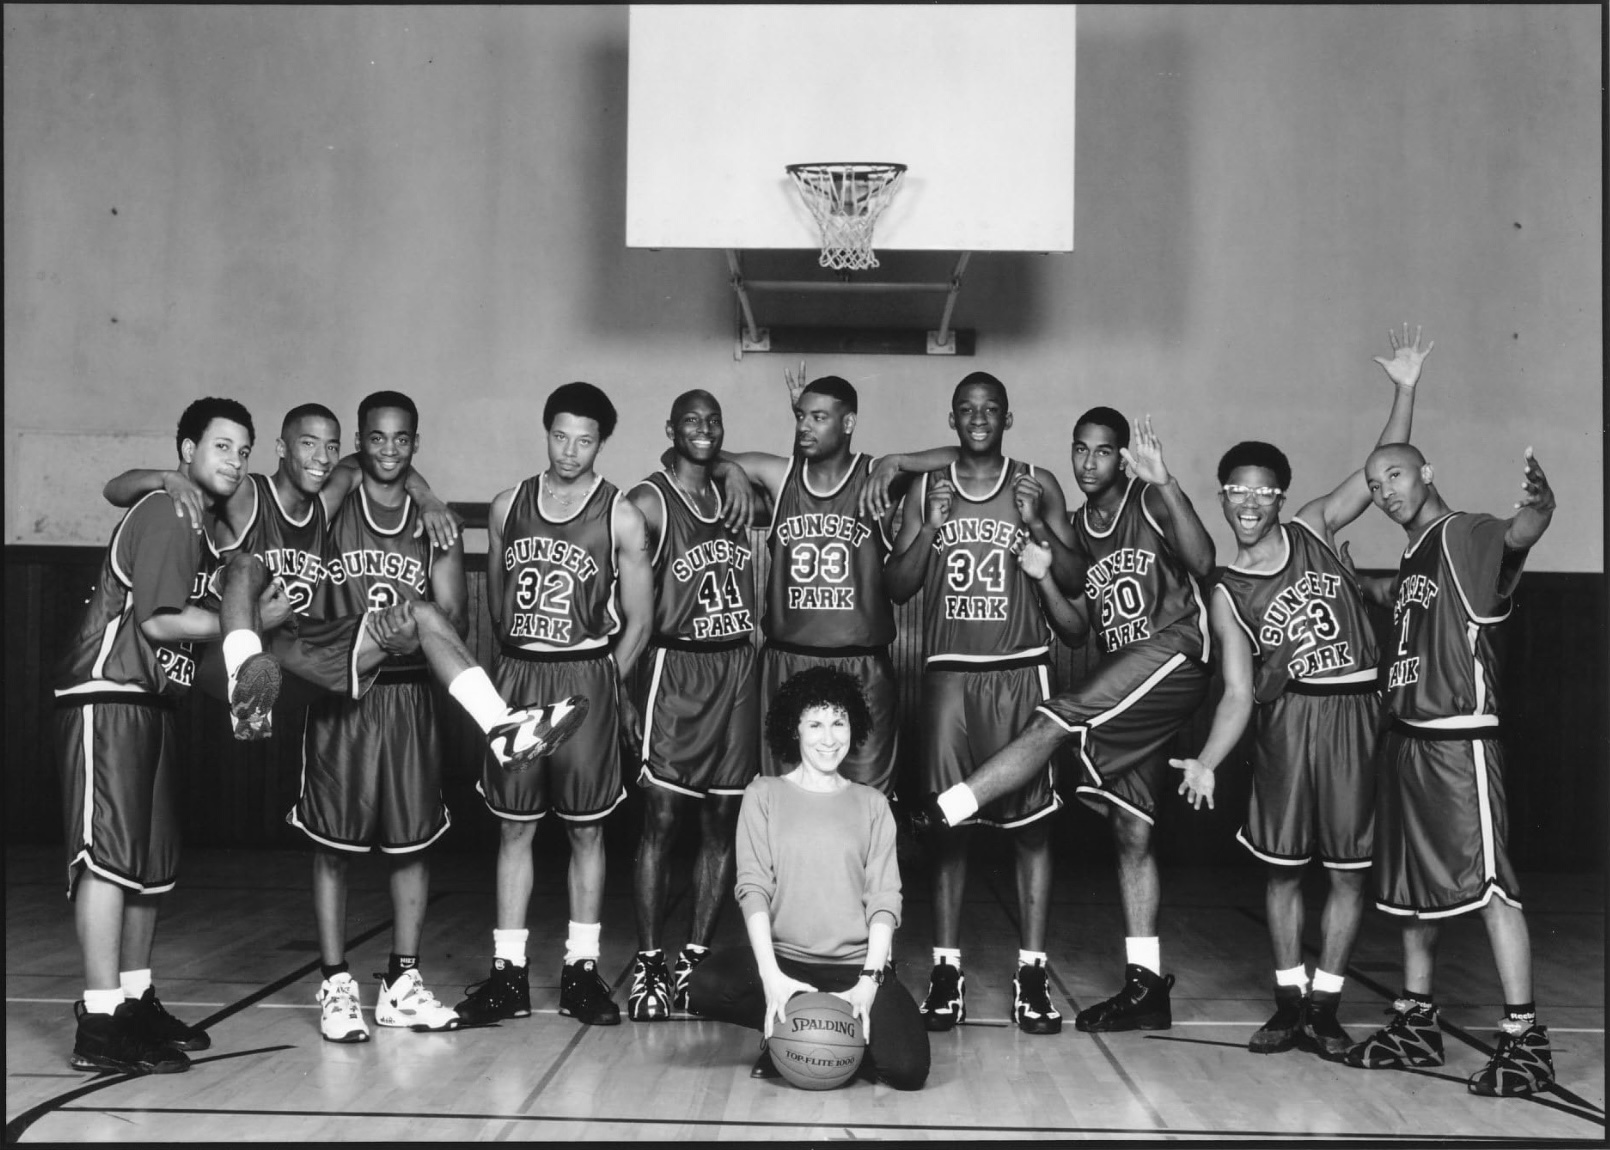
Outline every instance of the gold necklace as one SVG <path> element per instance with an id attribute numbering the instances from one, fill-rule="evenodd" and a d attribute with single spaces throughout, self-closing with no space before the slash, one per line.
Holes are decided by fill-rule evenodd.
<path id="1" fill-rule="evenodd" d="M 667 466 L 664 470 L 673 486 L 684 494 L 693 505 L 695 510 L 701 515 L 705 514 L 702 500 L 709 500 L 714 504 L 714 508 L 709 514 L 716 514 L 720 509 L 719 496 L 712 485 L 707 485 L 706 492 L 702 497 L 682 484 L 674 470 Z"/>
<path id="2" fill-rule="evenodd" d="M 566 510 L 571 509 L 575 495 L 561 495 L 552 488 L 546 469 L 542 474 L 542 483 L 543 489 L 550 499 L 564 506 Z"/>

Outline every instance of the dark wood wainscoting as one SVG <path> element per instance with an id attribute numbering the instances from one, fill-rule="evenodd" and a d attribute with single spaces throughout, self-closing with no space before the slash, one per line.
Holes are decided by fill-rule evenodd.
<path id="1" fill-rule="evenodd" d="M 1533 573 L 1525 577 L 1507 633 L 1508 654 L 1503 681 L 1511 842 L 1520 867 L 1538 870 L 1596 869 L 1604 863 L 1606 796 L 1606 645 L 1603 577 L 1596 574 Z M 5 575 L 6 829 L 11 842 L 60 842 L 61 815 L 52 737 L 50 671 L 60 644 L 70 632 L 101 559 L 97 548 L 7 546 Z M 289 715 L 268 743 L 242 744 L 230 738 L 224 705 L 196 692 L 181 710 L 181 740 L 185 748 L 186 841 L 199 846 L 295 846 L 303 839 L 283 822 L 300 786 L 300 732 Z M 1172 795 L 1158 819 L 1160 854 L 1164 862 L 1234 863 L 1249 858 L 1234 841 L 1250 786 L 1244 753 L 1221 769 L 1217 810 L 1196 812 Z M 474 789 L 481 761 L 479 733 L 444 695 L 441 706 L 449 746 L 444 785 L 456 825 L 443 842 L 445 849 L 492 850 L 497 830 Z M 913 704 L 920 680 L 919 599 L 899 609 L 900 639 L 894 652 L 904 710 L 901 744 L 901 795 L 914 798 L 919 739 Z M 1058 851 L 1074 856 L 1106 857 L 1109 852 L 1103 820 L 1073 800 L 1058 829 Z M 470 556 L 471 646 L 485 663 L 493 647 L 485 607 L 485 558 Z M 634 847 L 637 818 L 635 800 L 609 819 L 608 840 L 622 866 Z M 1065 650 L 1055 649 L 1058 684 L 1076 681 L 1091 656 L 1088 649 Z M 1212 697 L 1180 739 L 1182 753 L 1199 746 L 1211 716 Z M 558 845 L 563 835 L 538 836 Z M 765 558 L 758 531 L 756 555 Z"/>

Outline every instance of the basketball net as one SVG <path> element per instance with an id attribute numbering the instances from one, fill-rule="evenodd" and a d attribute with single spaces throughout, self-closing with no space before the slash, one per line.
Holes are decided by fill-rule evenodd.
<path id="1" fill-rule="evenodd" d="M 814 163 L 789 165 L 787 169 L 819 227 L 822 245 L 819 265 L 837 271 L 861 270 L 880 266 L 871 246 L 875 225 L 902 184 L 906 166 L 902 164 L 872 163 Z"/>

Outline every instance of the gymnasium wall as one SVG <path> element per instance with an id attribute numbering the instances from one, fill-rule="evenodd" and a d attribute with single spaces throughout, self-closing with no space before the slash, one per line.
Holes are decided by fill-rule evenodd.
<path id="1" fill-rule="evenodd" d="M 779 356 L 733 357 L 734 308 L 721 253 L 624 249 L 627 9 L 618 5 L 468 8 L 16 5 L 4 8 L 5 542 L 102 544 L 115 518 L 97 499 L 104 472 L 172 459 L 171 426 L 194 394 L 234 394 L 269 432 L 291 404 L 318 398 L 348 418 L 367 391 L 396 386 L 423 408 L 423 470 L 448 498 L 481 502 L 541 465 L 540 399 L 557 383 L 584 377 L 608 389 L 626 416 L 601 465 L 623 481 L 652 467 L 672 395 L 702 385 L 726 403 L 730 444 L 787 449 Z M 945 441 L 949 388 L 975 366 L 1007 381 L 1018 416 L 1007 449 L 1067 474 L 1067 442 L 1075 413 L 1098 401 L 1154 416 L 1173 467 L 1228 548 L 1211 501 L 1217 455 L 1241 437 L 1282 442 L 1296 461 L 1295 499 L 1316 495 L 1357 465 L 1379 431 L 1389 394 L 1375 365 L 1389 323 L 1422 322 L 1433 339 L 1416 433 L 1454 506 L 1504 511 L 1514 502 L 1522 450 L 1532 443 L 1560 491 L 1561 510 L 1533 568 L 1592 573 L 1603 570 L 1600 11 L 1590 6 L 1082 7 L 1078 41 L 1077 246 L 1070 256 L 978 255 L 955 319 L 979 333 L 975 359 L 815 357 L 811 373 L 843 373 L 863 389 L 862 444 L 875 451 Z M 1402 536 L 1374 512 L 1351 531 L 1361 563 L 1392 565 Z M 777 322 L 894 306 L 763 300 Z M 915 321 L 936 326 L 936 300 L 926 299 Z"/>

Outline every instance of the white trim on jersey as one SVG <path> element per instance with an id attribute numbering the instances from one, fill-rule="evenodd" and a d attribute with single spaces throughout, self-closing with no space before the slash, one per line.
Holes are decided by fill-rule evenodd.
<path id="1" fill-rule="evenodd" d="M 1476 740 L 1471 743 L 1481 834 L 1483 873 L 1484 880 L 1494 883 L 1497 877 L 1493 820 L 1488 775 L 1486 747 L 1482 741 Z"/>
<path id="2" fill-rule="evenodd" d="M 1430 537 L 1438 526 L 1454 516 L 1457 512 L 1451 511 L 1429 524 L 1418 538 L 1406 547 L 1401 559 L 1410 559 L 1428 537 Z"/>
<path id="3" fill-rule="evenodd" d="M 1084 518 L 1084 529 L 1094 538 L 1105 538 L 1111 535 L 1116 528 L 1128 502 L 1130 495 L 1138 480 L 1131 477 L 1117 508 L 1105 530 L 1097 530 L 1092 524 L 1089 513 L 1090 503 L 1088 499 L 1077 513 Z"/>
<path id="4" fill-rule="evenodd" d="M 549 515 L 542 509 L 542 476 L 546 474 L 546 469 L 535 478 L 538 484 L 537 496 L 534 505 L 540 518 L 545 522 L 554 525 L 565 525 L 577 519 L 584 511 L 603 481 L 603 477 L 595 472 L 593 482 L 581 503 L 567 518 L 556 518 Z"/>
<path id="5" fill-rule="evenodd" d="M 450 828 L 452 824 L 450 811 L 443 802 L 441 808 L 443 816 L 441 828 L 428 839 L 421 843 L 400 847 L 389 847 L 383 844 L 376 844 L 377 849 L 384 855 L 399 856 L 417 853 L 426 849 L 439 840 Z"/>
<path id="6" fill-rule="evenodd" d="M 1092 795 L 1104 801 L 1117 806 L 1129 812 L 1132 816 L 1149 825 L 1155 825 L 1154 817 L 1121 797 L 1101 787 L 1081 784 L 1075 788 L 1075 793 Z M 1094 770 L 1093 764 L 1086 757 L 1085 761 L 1088 768 Z M 1080 757 L 1084 757 L 1082 748 Z"/>
<path id="7" fill-rule="evenodd" d="M 924 661 L 925 667 L 934 661 L 959 662 L 979 665 L 983 669 L 987 669 L 995 663 L 1040 657 L 1049 655 L 1049 645 L 1043 645 L 1013 652 L 991 655 L 939 654 L 927 656 Z"/>
<path id="8" fill-rule="evenodd" d="M 1042 769 L 1048 782 L 1051 800 L 1048 805 L 1026 816 L 1010 820 L 994 820 L 975 817 L 964 821 L 963 825 L 975 824 L 1010 830 L 1029 825 L 1055 813 L 1066 804 L 1056 789 L 1056 771 L 1054 757 L 1049 758 Z M 1042 665 L 1036 668 L 1042 702 L 1050 698 L 1052 693 L 1048 666 Z"/>
<path id="9" fill-rule="evenodd" d="M 769 493 L 773 506 L 773 510 L 770 522 L 766 532 L 766 538 L 768 545 L 776 530 L 781 512 L 782 494 L 786 489 L 793 475 L 796 464 L 797 458 L 791 456 L 785 474 L 777 491 Z"/>
<path id="10" fill-rule="evenodd" d="M 118 635 L 124 626 L 138 626 L 133 619 L 134 596 L 132 586 L 125 593 L 124 606 L 116 617 L 110 620 L 103 632 L 100 646 L 90 672 L 91 679 L 99 679 L 104 672 L 106 663 L 109 658 Z"/>
<path id="11" fill-rule="evenodd" d="M 808 476 L 808 459 L 800 459 L 800 481 L 804 492 L 814 498 L 821 499 L 831 498 L 840 493 L 853 476 L 856 466 L 863 457 L 863 453 L 856 453 L 852 458 L 848 469 L 837 485 L 828 491 L 818 491 L 811 486 Z"/>
<path id="12" fill-rule="evenodd" d="M 606 611 L 613 625 L 598 641 L 606 646 L 609 637 L 619 633 L 625 627 L 619 604 L 618 536 L 616 532 L 615 517 L 625 496 L 618 488 L 615 495 L 611 500 L 608 515 L 608 552 L 611 580 L 610 592 L 606 605 Z M 586 642 L 578 645 L 578 649 L 584 649 L 592 645 Z"/>
<path id="13" fill-rule="evenodd" d="M 1462 587 L 1457 570 L 1448 547 L 1446 527 L 1440 536 L 1440 545 L 1448 572 L 1457 592 L 1463 609 L 1468 619 L 1475 623 L 1491 625 L 1501 622 L 1508 618 L 1511 611 L 1511 605 L 1506 605 L 1503 613 L 1495 616 L 1481 616 L 1472 608 L 1470 599 Z M 1452 515 L 1462 514 L 1455 511 Z"/>
<path id="14" fill-rule="evenodd" d="M 723 490 L 720 484 L 712 482 L 711 486 L 716 498 L 715 510 L 709 518 L 700 513 L 689 495 L 676 480 L 674 473 L 670 468 L 664 468 L 663 472 L 667 477 L 669 485 L 697 521 L 707 524 L 716 524 L 722 520 L 725 507 Z"/>
<path id="15" fill-rule="evenodd" d="M 1043 706 L 1036 708 L 1036 713 L 1042 714 L 1072 734 L 1081 734 L 1125 712 L 1148 693 L 1164 678 L 1190 659 L 1185 654 L 1176 652 L 1145 680 L 1115 705 L 1082 724 L 1070 724 Z M 1098 782 L 1101 777 L 1086 757 L 1086 762 Z"/>
<path id="16" fill-rule="evenodd" d="M 1246 829 L 1243 825 L 1236 833 L 1234 837 L 1240 844 L 1259 860 L 1268 864 L 1279 866 L 1302 867 L 1311 861 L 1312 855 L 1305 855 L 1299 858 L 1285 858 L 1271 855 L 1264 852 L 1255 847 L 1246 836 Z"/>
<path id="17" fill-rule="evenodd" d="M 668 534 L 669 518 L 668 505 L 661 486 L 646 478 L 631 489 L 633 491 L 640 487 L 646 488 L 659 500 L 661 511 L 661 523 L 659 535 L 651 561 L 651 566 L 658 567 L 664 550 Z"/>
<path id="18" fill-rule="evenodd" d="M 1279 563 L 1268 569 L 1260 569 L 1237 566 L 1233 564 L 1226 565 L 1226 570 L 1251 577 L 1260 578 L 1272 578 L 1284 573 L 1292 558 L 1293 550 L 1287 531 L 1287 525 L 1282 522 L 1277 522 L 1283 549 Z"/>
<path id="19" fill-rule="evenodd" d="M 90 680 L 65 688 L 56 689 L 53 693 L 54 698 L 70 697 L 80 694 L 117 692 L 144 695 L 154 694 L 138 684 L 119 683 L 106 680 Z"/>
<path id="20" fill-rule="evenodd" d="M 251 513 L 244 528 L 237 532 L 233 543 L 221 549 L 214 549 L 220 559 L 226 554 L 240 550 L 254 528 L 261 513 L 261 491 L 253 473 L 248 475 L 242 480 L 251 487 L 253 495 L 253 505 Z M 306 526 L 305 522 L 296 526 Z M 284 516 L 288 521 L 290 516 Z M 283 507 L 281 513 L 283 517 Z"/>
<path id="21" fill-rule="evenodd" d="M 267 479 L 268 488 L 280 515 L 288 525 L 300 528 L 310 526 L 318 509 L 319 500 L 317 496 L 310 499 L 307 513 L 299 522 L 286 509 L 271 475 Z"/>
<path id="22" fill-rule="evenodd" d="M 1370 667 L 1343 675 L 1323 677 L 1304 678 L 1291 681 L 1322 686 L 1331 685 L 1342 685 L 1375 681 L 1379 678 L 1379 667 Z"/>
<path id="23" fill-rule="evenodd" d="M 1243 617 L 1233 594 L 1221 583 L 1215 583 L 1213 591 L 1223 594 L 1228 605 L 1232 612 L 1232 616 L 1240 629 L 1245 633 L 1250 643 L 1254 656 L 1261 656 L 1263 652 L 1256 634 Z M 1251 572 L 1240 572 L 1244 574 L 1256 574 Z"/>
<path id="24" fill-rule="evenodd" d="M 1345 862 L 1321 859 L 1321 865 L 1326 868 L 1336 870 L 1360 870 L 1367 869 L 1373 866 L 1373 862 L 1369 860 L 1354 862 Z"/>
<path id="25" fill-rule="evenodd" d="M 957 496 L 970 503 L 982 503 L 994 498 L 1001 490 L 1012 469 L 1014 462 L 1013 458 L 1003 456 L 1003 464 L 994 486 L 986 493 L 977 497 L 966 494 L 956 471 L 957 464 L 953 462 L 947 470 Z"/>
<path id="26" fill-rule="evenodd" d="M 405 493 L 404 501 L 401 505 L 401 518 L 397 527 L 393 529 L 386 529 L 379 526 L 375 521 L 365 487 L 360 482 L 358 489 L 360 501 L 360 510 L 369 529 L 378 535 L 385 537 L 394 537 L 402 533 L 408 526 L 413 504 L 412 498 Z"/>

